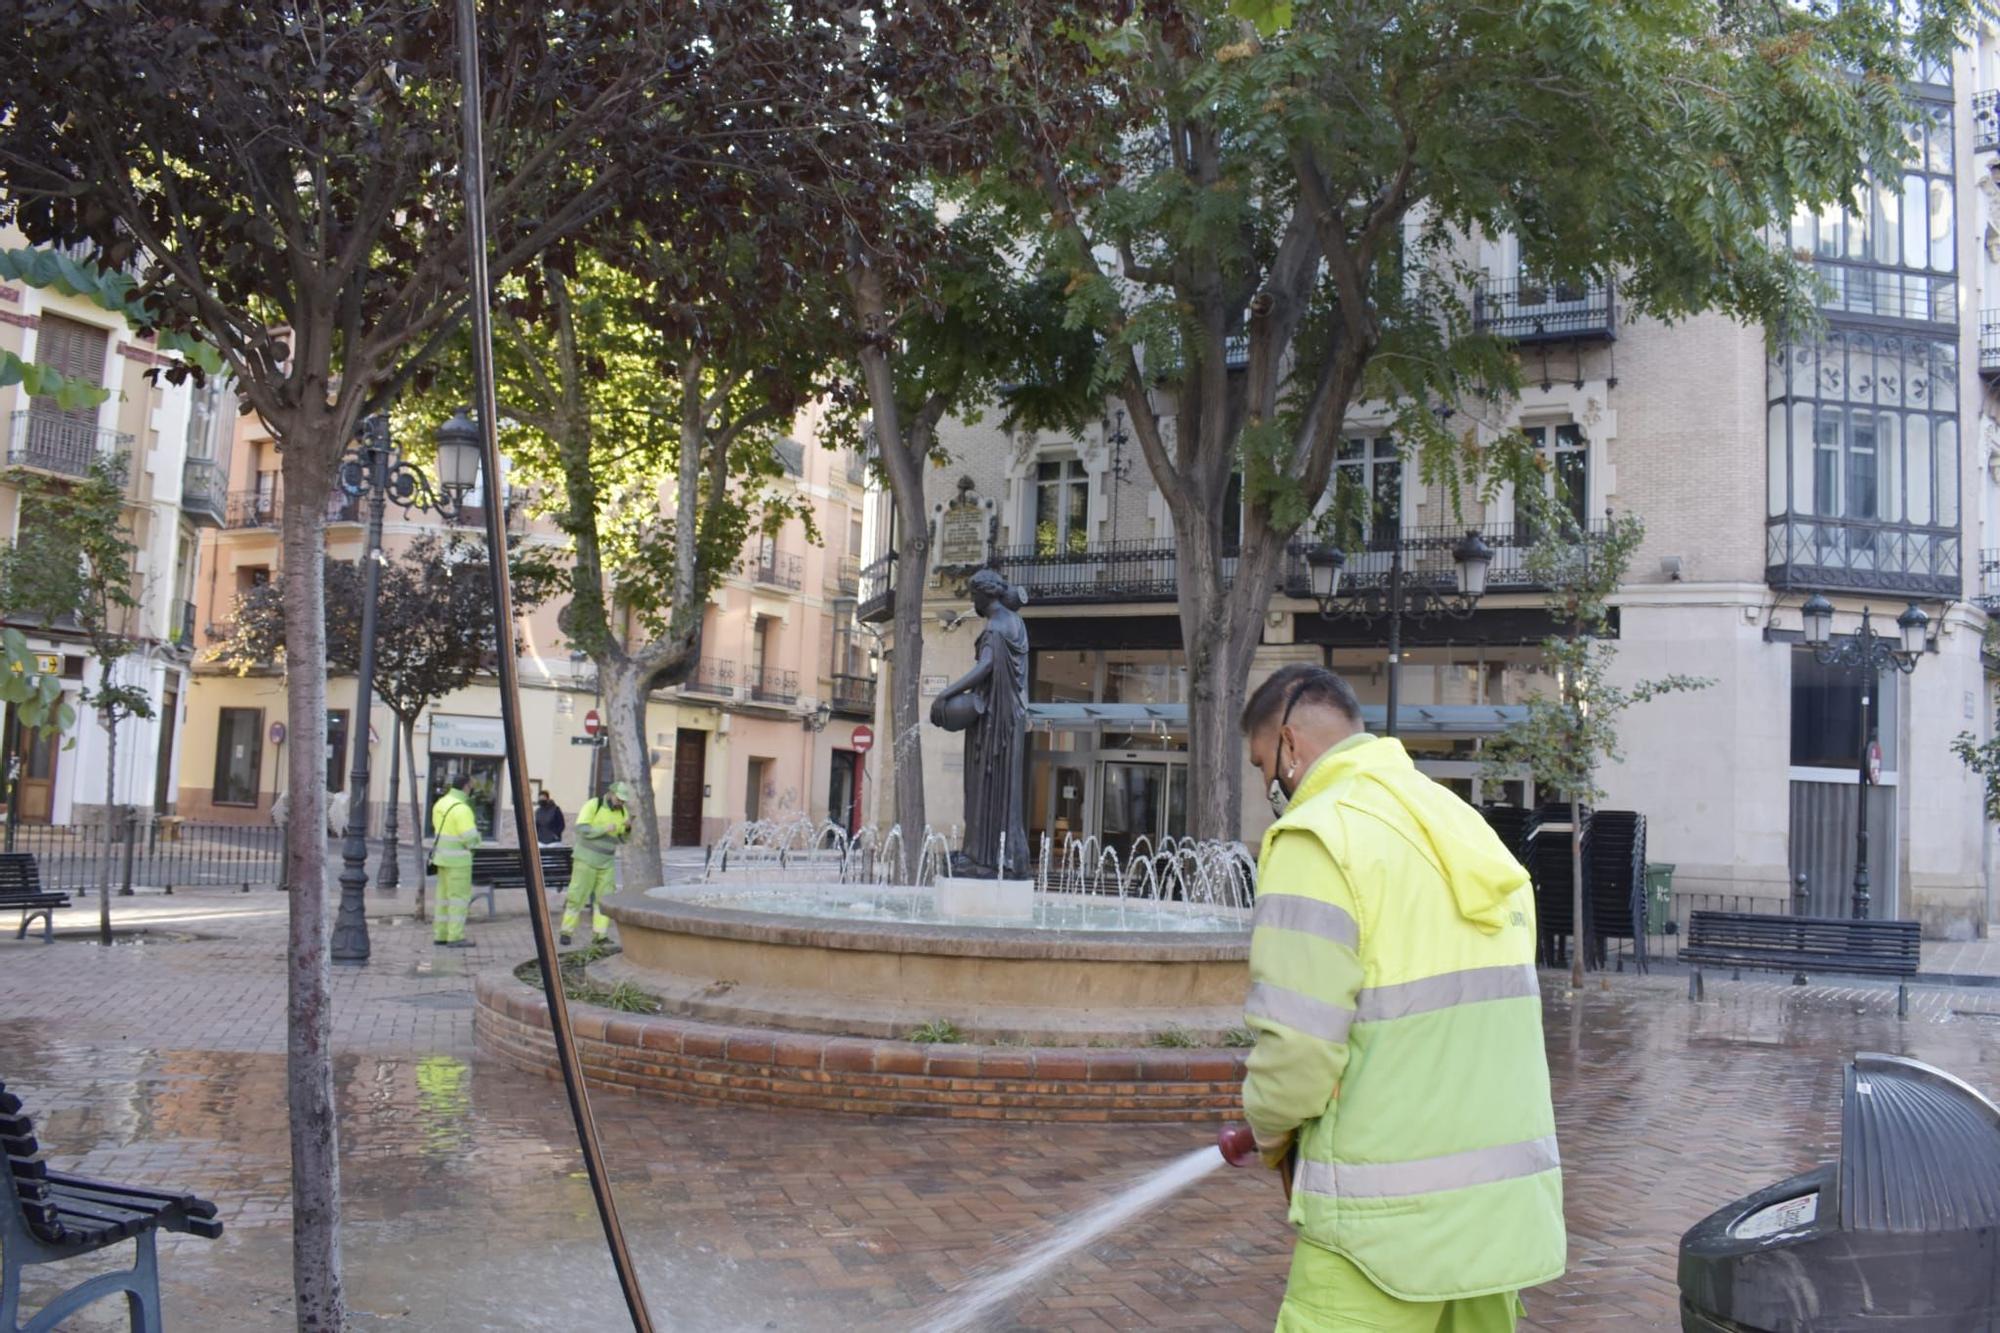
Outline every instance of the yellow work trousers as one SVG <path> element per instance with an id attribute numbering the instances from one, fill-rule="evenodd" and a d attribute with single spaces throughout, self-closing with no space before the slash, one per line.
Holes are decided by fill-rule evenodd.
<path id="1" fill-rule="evenodd" d="M 472 892 L 470 860 L 460 864 L 437 864 L 438 899 L 434 924 L 434 941 L 440 943 L 454 942 L 463 939 Z"/>
<path id="2" fill-rule="evenodd" d="M 1379 1289 L 1360 1269 L 1342 1255 L 1302 1239 L 1296 1243 L 1285 1297 L 1277 1318 L 1275 1333 L 1375 1333 L 1513 1333 L 1521 1307 L 1516 1293 L 1508 1293 L 1436 1302 L 1407 1302 Z"/>
<path id="3" fill-rule="evenodd" d="M 574 931 L 586 906 L 591 909 L 593 940 L 607 940 L 611 923 L 610 918 L 602 911 L 601 900 L 615 889 L 615 866 L 594 867 L 577 861 L 573 863 L 571 876 L 564 898 L 561 933 L 570 934 Z"/>

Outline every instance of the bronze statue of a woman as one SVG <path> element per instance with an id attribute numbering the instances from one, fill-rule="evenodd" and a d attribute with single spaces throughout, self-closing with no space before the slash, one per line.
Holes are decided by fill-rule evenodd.
<path id="1" fill-rule="evenodd" d="M 964 730 L 964 849 L 952 856 L 954 877 L 1026 879 L 1031 861 L 1025 825 L 1025 775 L 1027 740 L 1028 635 L 1019 611 L 1026 595 L 991 568 L 973 574 L 968 586 L 976 613 L 985 619 L 973 668 L 941 694 L 930 711 L 933 724 L 947 730 Z"/>

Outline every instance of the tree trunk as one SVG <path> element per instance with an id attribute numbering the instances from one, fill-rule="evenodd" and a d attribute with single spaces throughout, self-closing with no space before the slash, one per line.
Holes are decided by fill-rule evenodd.
<path id="1" fill-rule="evenodd" d="M 286 748 L 290 802 L 285 834 L 285 855 L 290 889 L 287 1086 L 290 1126 L 295 1311 L 298 1329 L 315 1333 L 338 1333 L 346 1327 L 341 1273 L 339 1168 L 330 1025 L 324 762 L 327 730 L 324 601 L 324 516 L 330 476 L 320 460 L 329 452 L 311 438 L 297 441 L 284 453 L 283 594 L 288 659 L 301 667 L 287 672 L 289 743 Z"/>
<path id="2" fill-rule="evenodd" d="M 416 852 L 416 886 L 413 916 L 419 923 L 427 919 L 426 894 L 428 874 L 425 868 L 428 863 L 427 846 L 423 818 L 423 798 L 426 792 L 418 780 L 414 749 L 414 718 L 400 723 L 401 737 L 410 778 L 409 791 L 412 841 Z"/>
<path id="3" fill-rule="evenodd" d="M 1187 541 L 1177 527 L 1175 541 L 1181 553 L 1177 597 L 1187 660 L 1189 703 L 1189 759 L 1188 836 L 1233 842 L 1241 838 L 1243 743 L 1239 722 L 1282 542 L 1271 540 L 1243 543 L 1234 580 L 1223 581 L 1220 528 Z M 1206 550 L 1214 571 L 1212 583 L 1203 566 L 1202 551 Z"/>
<path id="4" fill-rule="evenodd" d="M 621 854 L 627 873 L 627 887 L 644 889 L 666 882 L 655 795 L 651 780 L 646 728 L 650 675 L 629 661 L 598 662 L 597 666 L 602 684 L 605 734 L 609 737 L 613 775 L 630 787 L 629 839 Z"/>
<path id="5" fill-rule="evenodd" d="M 1582 855 L 1583 833 L 1580 802 L 1574 796 L 1570 801 L 1573 930 L 1571 964 L 1571 987 L 1581 990 L 1584 980 L 1584 952 L 1586 947 L 1585 916 L 1585 893 Z"/>
<path id="6" fill-rule="evenodd" d="M 893 611 L 893 653 L 890 702 L 896 826 L 902 830 L 902 865 L 894 868 L 906 884 L 915 880 L 927 823 L 922 743 L 923 596 L 928 562 L 928 540 L 906 538 L 897 549 Z"/>

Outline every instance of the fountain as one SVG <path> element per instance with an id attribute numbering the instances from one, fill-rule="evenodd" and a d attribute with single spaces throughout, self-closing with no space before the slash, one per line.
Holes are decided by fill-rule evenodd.
<path id="1" fill-rule="evenodd" d="M 948 894 L 956 832 L 860 831 L 797 820 L 736 824 L 717 841 L 698 880 L 612 895 L 605 908 L 617 923 L 621 952 L 589 965 L 592 979 L 610 987 L 625 982 L 660 1001 L 660 1015 L 639 1017 L 577 1007 L 580 1047 L 595 1078 L 702 1102 L 801 1105 L 866 1112 L 1016 1118 L 1159 1120 L 1214 1117 L 1236 1107 L 1244 1051 L 1235 1047 L 1245 993 L 1254 865 L 1242 846 L 1171 838 L 1121 850 L 1090 839 L 1043 840 L 1032 856 L 1027 910 L 1007 917 Z M 546 1018 L 533 991 L 492 979 L 480 982 L 477 1032 L 490 1049 L 527 1067 L 546 1068 Z M 916 883 L 895 882 L 907 845 L 915 845 Z M 944 1039 L 923 1045 L 909 1039 L 918 1031 Z"/>

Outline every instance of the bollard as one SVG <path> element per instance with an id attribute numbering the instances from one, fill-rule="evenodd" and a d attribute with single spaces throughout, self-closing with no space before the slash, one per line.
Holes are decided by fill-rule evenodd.
<path id="1" fill-rule="evenodd" d="M 1808 904 L 1807 875 L 1801 871 L 1796 874 L 1793 896 L 1793 916 L 1804 916 L 1808 914 Z"/>
<path id="2" fill-rule="evenodd" d="M 133 896 L 133 891 L 134 861 L 139 814 L 136 806 L 126 806 L 124 814 L 124 831 L 120 896 Z"/>

